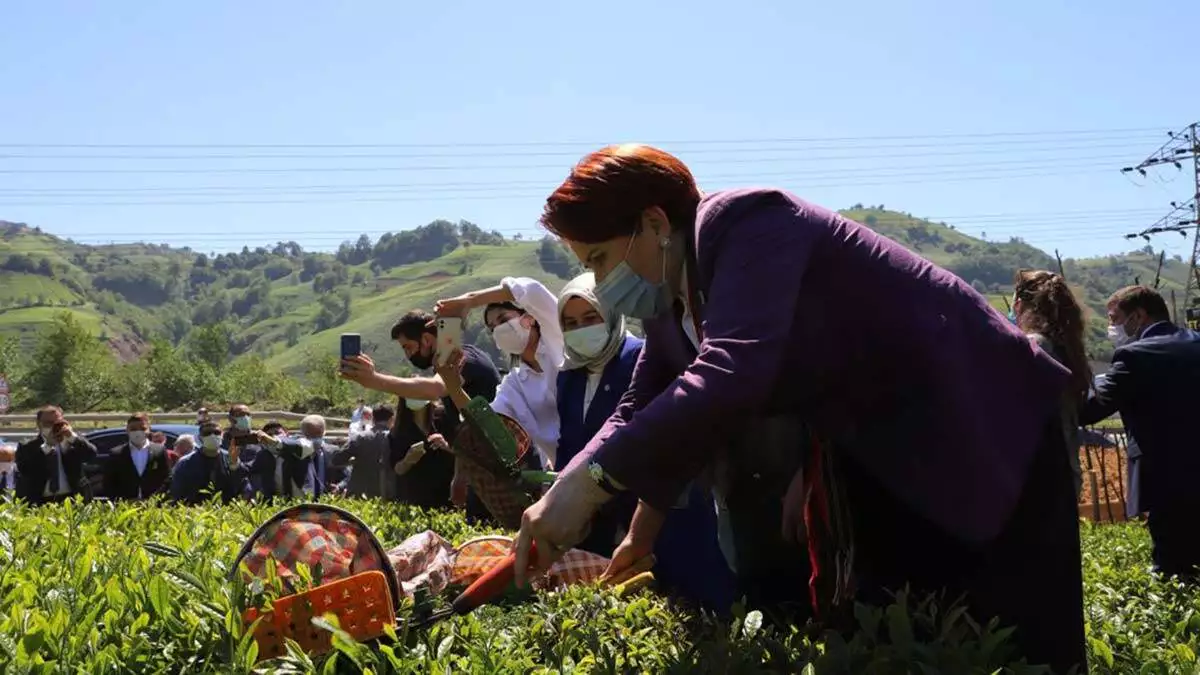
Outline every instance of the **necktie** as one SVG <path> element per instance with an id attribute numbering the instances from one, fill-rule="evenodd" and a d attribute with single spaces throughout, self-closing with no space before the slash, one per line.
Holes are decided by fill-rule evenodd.
<path id="1" fill-rule="evenodd" d="M 47 466 L 49 478 L 48 479 L 48 488 L 51 495 L 57 495 L 61 488 L 59 470 L 60 449 L 56 444 L 46 456 Z"/>

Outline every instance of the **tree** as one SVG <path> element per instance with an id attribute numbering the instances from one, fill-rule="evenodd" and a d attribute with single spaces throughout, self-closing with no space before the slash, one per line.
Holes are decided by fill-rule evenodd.
<path id="1" fill-rule="evenodd" d="M 539 249 L 539 263 L 544 270 L 564 279 L 570 279 L 582 272 L 582 268 L 572 253 L 568 253 L 558 240 L 551 236 L 545 236 L 541 241 Z"/>
<path id="2" fill-rule="evenodd" d="M 16 336 L 0 337 L 0 375 L 6 376 L 10 382 L 14 383 L 20 381 L 23 371 L 22 364 L 24 360 L 20 348 L 20 341 Z"/>
<path id="3" fill-rule="evenodd" d="M 187 357 L 183 350 L 177 349 L 165 340 L 154 340 L 148 353 L 137 362 L 123 367 L 121 374 L 121 386 L 126 402 L 133 408 L 147 409 L 156 408 L 169 410 L 184 407 L 192 407 L 217 397 L 219 391 L 217 373 L 206 363 Z"/>
<path id="4" fill-rule="evenodd" d="M 289 407 L 303 396 L 298 383 L 276 369 L 269 368 L 259 355 L 247 355 L 236 360 L 222 370 L 220 380 L 221 392 L 220 396 L 226 400 L 252 404 L 266 403 Z"/>
<path id="5" fill-rule="evenodd" d="M 192 357 L 207 364 L 215 370 L 219 370 L 228 363 L 231 350 L 231 331 L 225 323 L 215 323 L 194 328 L 188 338 L 188 350 Z"/>
<path id="6" fill-rule="evenodd" d="M 52 403 L 72 412 L 87 412 L 117 398 L 117 365 L 115 357 L 106 345 L 86 330 L 70 312 L 62 312 L 56 315 L 52 324 L 41 332 L 30 360 L 31 365 L 21 382 L 27 393 L 26 405 L 30 407 Z"/>
<path id="7" fill-rule="evenodd" d="M 292 323 L 288 325 L 288 326 L 285 332 L 285 337 L 288 347 L 293 347 L 299 342 L 300 334 L 300 330 L 298 324 Z"/>
<path id="8" fill-rule="evenodd" d="M 308 349 L 305 353 L 305 376 L 307 391 L 306 407 L 325 411 L 342 408 L 351 408 L 354 398 L 354 388 L 348 381 L 338 376 L 339 358 L 335 355 Z"/>

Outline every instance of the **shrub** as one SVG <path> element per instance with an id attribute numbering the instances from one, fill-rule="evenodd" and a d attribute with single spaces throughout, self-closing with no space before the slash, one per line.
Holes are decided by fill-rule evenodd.
<path id="1" fill-rule="evenodd" d="M 649 592 L 626 597 L 589 585 L 481 609 L 467 617 L 450 619 L 427 630 L 404 631 L 369 646 L 335 640 L 339 651 L 320 658 L 294 653 L 283 659 L 255 664 L 256 648 L 243 634 L 237 611 L 238 595 L 226 580 L 227 568 L 246 537 L 278 507 L 247 503 L 190 507 L 72 502 L 35 509 L 2 500 L 0 507 L 0 669 L 3 673 L 100 672 L 209 673 L 294 672 L 501 673 L 570 672 L 1036 673 L 1041 671 L 1011 660 L 1007 629 L 973 623 L 952 606 L 901 594 L 890 608 L 857 608 L 858 631 L 844 637 L 764 624 L 761 613 L 736 609 L 730 622 L 693 614 Z M 1149 542 L 1138 526 L 1084 527 L 1089 651 L 1093 673 L 1195 672 L 1200 607 L 1194 590 L 1152 579 L 1146 571 Z M 334 502 L 355 511 L 388 546 L 429 528 L 456 542 L 485 533 L 451 512 L 424 511 L 392 504 L 334 498 Z"/>

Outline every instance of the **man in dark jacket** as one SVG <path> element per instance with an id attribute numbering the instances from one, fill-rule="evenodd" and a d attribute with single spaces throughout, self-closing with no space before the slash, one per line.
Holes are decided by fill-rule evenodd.
<path id="1" fill-rule="evenodd" d="M 206 422 L 200 426 L 200 448 L 180 458 L 171 474 L 170 494 L 173 501 L 189 504 L 199 503 L 214 494 L 219 495 L 226 504 L 243 493 L 246 481 L 242 475 L 231 467 L 229 453 L 221 448 L 222 436 L 220 427 L 215 422 Z"/>
<path id="2" fill-rule="evenodd" d="M 83 478 L 83 465 L 96 457 L 96 449 L 89 441 L 75 434 L 69 424 L 64 421 L 61 409 L 55 406 L 45 406 L 37 411 L 36 418 L 39 430 L 39 436 L 18 446 L 16 453 L 17 478 L 16 495 L 32 504 L 60 501 L 76 494 L 89 492 Z"/>
<path id="3" fill-rule="evenodd" d="M 151 443 L 148 437 L 150 422 L 146 413 L 136 413 L 127 420 L 128 442 L 114 449 L 105 466 L 105 491 L 110 498 L 118 500 L 134 500 L 147 499 L 168 489 L 170 474 L 170 464 L 165 447 L 161 444 Z"/>
<path id="4" fill-rule="evenodd" d="M 263 497 L 269 499 L 276 497 L 293 498 L 306 497 L 319 498 L 323 491 L 320 468 L 324 458 L 320 455 L 325 428 L 324 418 L 313 415 L 305 418 L 301 423 L 302 436 L 296 437 L 270 437 L 262 432 L 257 432 L 257 441 L 262 448 L 249 463 L 243 459 L 238 466 L 241 473 L 256 480 Z"/>
<path id="5" fill-rule="evenodd" d="M 1140 508 L 1148 513 L 1147 523 L 1153 542 L 1153 559 L 1156 570 L 1167 575 L 1194 576 L 1200 561 L 1200 538 L 1196 534 L 1193 518 L 1200 512 L 1200 492 L 1195 491 L 1193 480 L 1200 472 L 1200 452 L 1196 452 L 1191 422 L 1200 403 L 1200 333 L 1172 325 L 1164 299 L 1152 288 L 1135 286 L 1118 290 L 1108 301 L 1109 334 L 1116 345 L 1111 368 L 1083 409 L 1079 418 L 1083 425 L 1091 425 L 1119 411 L 1126 430 L 1136 440 L 1142 454 L 1139 462 Z"/>
<path id="6" fill-rule="evenodd" d="M 373 426 L 351 439 L 345 447 L 332 453 L 329 458 L 332 467 L 352 467 L 345 491 L 347 495 L 374 497 L 390 500 L 395 498 L 396 477 L 390 459 L 391 450 L 388 435 L 394 416 L 393 409 L 385 404 L 373 407 Z"/>
<path id="7" fill-rule="evenodd" d="M 342 376 L 372 390 L 394 394 L 405 400 L 412 399 L 427 401 L 441 399 L 449 422 L 447 430 L 456 430 L 461 423 L 461 417 L 457 408 L 447 395 L 445 383 L 437 376 L 401 378 L 378 372 L 373 361 L 365 354 L 342 361 Z M 437 350 L 437 329 L 434 315 L 421 310 L 413 310 L 401 317 L 391 329 L 391 338 L 399 344 L 414 367 L 423 370 L 433 367 Z M 474 345 L 464 344 L 462 348 L 464 359 L 461 371 L 464 389 L 470 398 L 481 397 L 490 402 L 494 398 L 501 379 L 499 371 L 488 355 Z M 472 490 L 467 497 L 466 512 L 469 522 L 490 519 L 489 513 Z M 453 431 L 444 439 L 453 446 Z"/>

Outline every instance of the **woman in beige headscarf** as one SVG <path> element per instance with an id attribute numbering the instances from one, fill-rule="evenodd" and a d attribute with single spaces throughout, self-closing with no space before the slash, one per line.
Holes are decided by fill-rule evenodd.
<path id="1" fill-rule="evenodd" d="M 557 465 L 564 466 L 588 443 L 618 407 L 630 383 L 644 341 L 627 332 L 622 315 L 604 312 L 596 295 L 594 277 L 590 271 L 570 281 L 559 294 L 559 316 L 564 336 L 567 361 L 557 380 L 557 401 L 560 424 Z M 592 520 L 590 534 L 578 547 L 610 558 L 619 543 L 624 553 L 642 560 L 657 560 L 653 570 L 659 585 L 674 595 L 700 603 L 709 610 L 724 611 L 732 604 L 735 582 L 717 543 L 717 522 L 711 498 L 704 490 L 692 487 L 669 513 L 639 510 L 640 515 L 659 524 L 647 542 L 627 540 L 637 501 L 632 497 L 610 501 Z"/>

